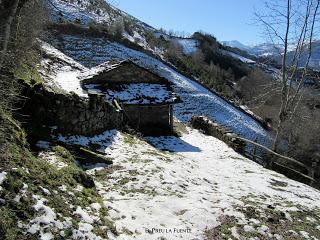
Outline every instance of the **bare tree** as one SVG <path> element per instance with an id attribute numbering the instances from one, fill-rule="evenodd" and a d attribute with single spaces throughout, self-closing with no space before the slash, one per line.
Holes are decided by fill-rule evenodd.
<path id="1" fill-rule="evenodd" d="M 0 10 L 0 61 L 0 109 L 2 110 L 11 111 L 16 109 L 12 106 L 22 98 L 19 95 L 19 85 L 17 78 L 30 77 L 30 80 L 34 80 L 34 75 L 37 63 L 39 62 L 39 54 L 37 46 L 37 39 L 45 21 L 45 14 L 42 0 L 19 0 L 15 1 L 6 0 L 1 1 Z"/>
<path id="2" fill-rule="evenodd" d="M 280 78 L 281 82 L 280 108 L 278 113 L 278 117 L 276 129 L 276 134 L 272 148 L 276 151 L 279 144 L 280 134 L 283 129 L 283 125 L 285 121 L 290 120 L 295 113 L 302 97 L 303 93 L 303 88 L 308 72 L 310 61 L 312 54 L 313 41 L 315 40 L 317 21 L 319 6 L 319 0 L 270 0 L 265 3 L 266 14 L 256 13 L 256 17 L 263 27 L 270 42 L 278 49 L 281 56 L 281 74 Z M 302 59 L 303 55 L 307 55 L 306 59 L 301 70 Z M 298 79 L 297 77 L 297 71 L 303 71 Z M 289 51 L 291 55 L 289 58 Z"/>
<path id="3" fill-rule="evenodd" d="M 9 13 L 5 21 L 4 26 L 4 31 L 1 37 L 2 43 L 0 57 L 0 69 L 1 69 L 5 58 L 6 52 L 7 54 L 8 45 L 10 38 L 11 33 L 11 29 L 13 22 L 14 19 L 16 15 L 19 3 L 19 0 L 14 0 L 9 7 L 9 8 L 6 9 Z M 1 4 L 4 4 L 2 1 Z"/>

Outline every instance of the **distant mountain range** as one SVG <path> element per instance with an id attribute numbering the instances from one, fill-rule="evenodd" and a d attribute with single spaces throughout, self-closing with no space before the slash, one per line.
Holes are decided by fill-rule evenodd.
<path id="1" fill-rule="evenodd" d="M 240 42 L 236 40 L 231 40 L 233 41 L 224 41 L 223 43 L 224 45 L 239 49 L 247 52 L 247 53 L 256 57 L 270 57 L 274 59 L 278 62 L 280 63 L 281 56 L 281 52 L 278 50 L 282 48 L 281 47 L 277 47 L 272 44 L 268 43 L 264 43 L 255 45 L 251 45 L 251 46 L 243 44 Z M 315 69 L 320 70 L 320 40 L 316 40 L 318 41 L 314 41 L 312 46 L 313 50 L 309 65 L 311 67 Z M 301 57 L 301 60 L 299 64 L 299 67 L 303 67 L 305 64 L 307 60 L 308 55 L 307 48 L 303 53 Z M 288 47 L 293 51 L 289 51 L 288 58 L 288 64 L 293 59 L 294 53 L 294 45 L 293 47 L 292 45 Z"/>
<path id="2" fill-rule="evenodd" d="M 231 40 L 233 41 L 224 41 L 223 44 L 230 47 L 237 48 L 257 57 L 271 56 L 278 55 L 279 55 L 279 51 L 273 44 L 265 43 L 254 45 L 246 45 L 236 40 Z"/>

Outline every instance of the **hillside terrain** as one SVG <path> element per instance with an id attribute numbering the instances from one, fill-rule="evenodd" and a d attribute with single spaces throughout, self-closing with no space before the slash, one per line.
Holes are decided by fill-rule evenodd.
<path id="1" fill-rule="evenodd" d="M 39 239 L 43 240 L 60 239 L 205 239 L 320 239 L 320 191 L 313 187 L 293 180 L 283 175 L 268 169 L 237 152 L 221 140 L 193 128 L 190 122 L 193 116 L 206 116 L 217 124 L 244 138 L 271 146 L 273 135 L 239 98 L 239 85 L 254 75 L 272 74 L 275 80 L 279 71 L 272 66 L 260 64 L 259 59 L 222 45 L 211 35 L 199 32 L 188 38 L 175 36 L 162 30 L 158 30 L 101 0 L 45 0 L 44 5 L 46 10 L 42 17 L 47 21 L 43 32 L 33 39 L 33 45 L 23 49 L 29 54 L 16 65 L 0 69 L 0 85 L 4 75 L 19 86 L 7 95 L 19 96 L 10 106 L 0 105 L 0 239 Z M 172 134 L 145 135 L 125 123 L 122 106 L 92 91 L 95 86 L 83 87 L 83 80 L 95 74 L 113 69 L 123 61 L 131 61 L 139 67 L 166 80 L 181 101 L 174 105 L 174 128 Z M 162 91 L 155 92 L 144 83 L 138 90 L 148 92 L 160 99 L 164 97 Z M 126 93 L 124 98 L 139 101 Z M 12 61 L 24 55 L 20 52 L 15 56 Z M 249 145 L 247 151 L 256 151 Z M 26 6 L 34 11 L 35 5 Z M 4 85 L 4 90 L 11 89 Z"/>
<path id="2" fill-rule="evenodd" d="M 54 15 L 61 11 L 61 18 L 49 32 L 47 41 L 52 45 L 85 66 L 90 68 L 114 59 L 120 59 L 124 60 L 130 58 L 141 65 L 153 70 L 169 80 L 182 78 L 159 70 L 173 68 L 174 72 L 188 77 L 194 87 L 179 90 L 176 83 L 175 91 L 181 95 L 185 95 L 184 103 L 179 104 L 176 108 L 176 112 L 183 105 L 183 118 L 180 110 L 178 118 L 185 122 L 189 121 L 194 114 L 210 116 L 214 120 L 246 138 L 268 145 L 271 141 L 265 135 L 258 133 L 257 140 L 251 129 L 254 125 L 246 116 L 246 112 L 271 130 L 276 128 L 280 104 L 279 88 L 281 90 L 280 73 L 277 64 L 247 53 L 236 48 L 231 48 L 222 44 L 210 34 L 198 32 L 187 38 L 177 37 L 173 33 L 155 29 L 111 6 L 106 5 L 104 9 L 112 9 L 108 19 L 103 20 L 92 18 L 90 23 L 76 21 L 79 14 L 94 15 L 95 6 L 89 5 L 90 7 L 74 9 L 70 7 L 70 1 L 58 1 L 58 7 L 53 10 Z M 319 101 L 318 90 L 309 84 L 298 111 L 302 115 L 293 118 L 294 123 L 288 123 L 285 131 L 290 131 L 292 124 L 299 127 L 291 136 L 283 132 L 282 137 L 287 141 L 293 142 L 292 156 L 302 161 L 310 159 L 319 151 L 317 138 L 319 130 L 312 120 L 320 114 L 318 106 Z M 222 109 L 228 106 L 227 112 L 233 112 L 229 106 L 228 101 L 244 110 L 244 114 L 239 112 L 231 117 Z M 195 88 L 204 87 L 211 92 L 217 93 L 213 100 L 202 94 L 209 92 L 201 88 L 199 97 L 203 100 L 199 101 L 192 92 L 198 92 Z M 190 108 L 191 104 L 202 105 L 197 108 L 197 113 L 193 112 L 196 108 Z M 239 118 L 246 126 L 244 131 L 242 124 L 236 124 Z M 63 16 L 73 16 L 73 20 L 64 19 Z M 301 119 L 307 119 L 303 125 Z M 81 1 L 85 6 L 87 1 Z M 110 25 L 106 29 L 103 25 Z M 119 21 L 124 23 L 119 25 Z M 139 39 L 135 38 L 139 34 Z M 198 86 L 197 82 L 203 86 Z"/>

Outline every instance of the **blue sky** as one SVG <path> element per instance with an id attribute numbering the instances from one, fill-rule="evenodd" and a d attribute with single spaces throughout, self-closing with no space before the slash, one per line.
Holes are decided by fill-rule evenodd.
<path id="1" fill-rule="evenodd" d="M 124 11 L 153 26 L 157 28 L 161 27 L 167 30 L 185 31 L 191 33 L 200 30 L 213 34 L 221 41 L 228 40 L 237 40 L 245 44 L 258 43 L 263 41 L 258 27 L 254 23 L 253 18 L 254 9 L 261 9 L 263 0 L 107 0 L 112 4 Z"/>

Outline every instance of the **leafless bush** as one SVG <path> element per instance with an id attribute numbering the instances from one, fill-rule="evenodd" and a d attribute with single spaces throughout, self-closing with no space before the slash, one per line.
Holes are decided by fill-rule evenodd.
<path id="1" fill-rule="evenodd" d="M 0 19 L 1 23 L 1 26 L 8 25 L 4 28 L 0 28 L 0 39 L 3 44 L 1 51 L 0 78 L 0 108 L 7 110 L 14 110 L 13 104 L 19 99 L 19 85 L 16 79 L 15 73 L 20 66 L 35 68 L 35 66 L 39 61 L 40 57 L 36 49 L 37 39 L 40 33 L 46 18 L 46 15 L 41 0 L 26 0 L 24 1 L 18 1 L 18 7 L 7 16 Z M 9 7 L 14 8 L 14 5 L 8 5 Z M 7 20 L 12 17 L 11 21 Z"/>
<path id="2" fill-rule="evenodd" d="M 177 42 L 171 42 L 168 47 L 167 52 L 168 56 L 180 58 L 183 54 L 183 49 L 181 45 Z"/>

